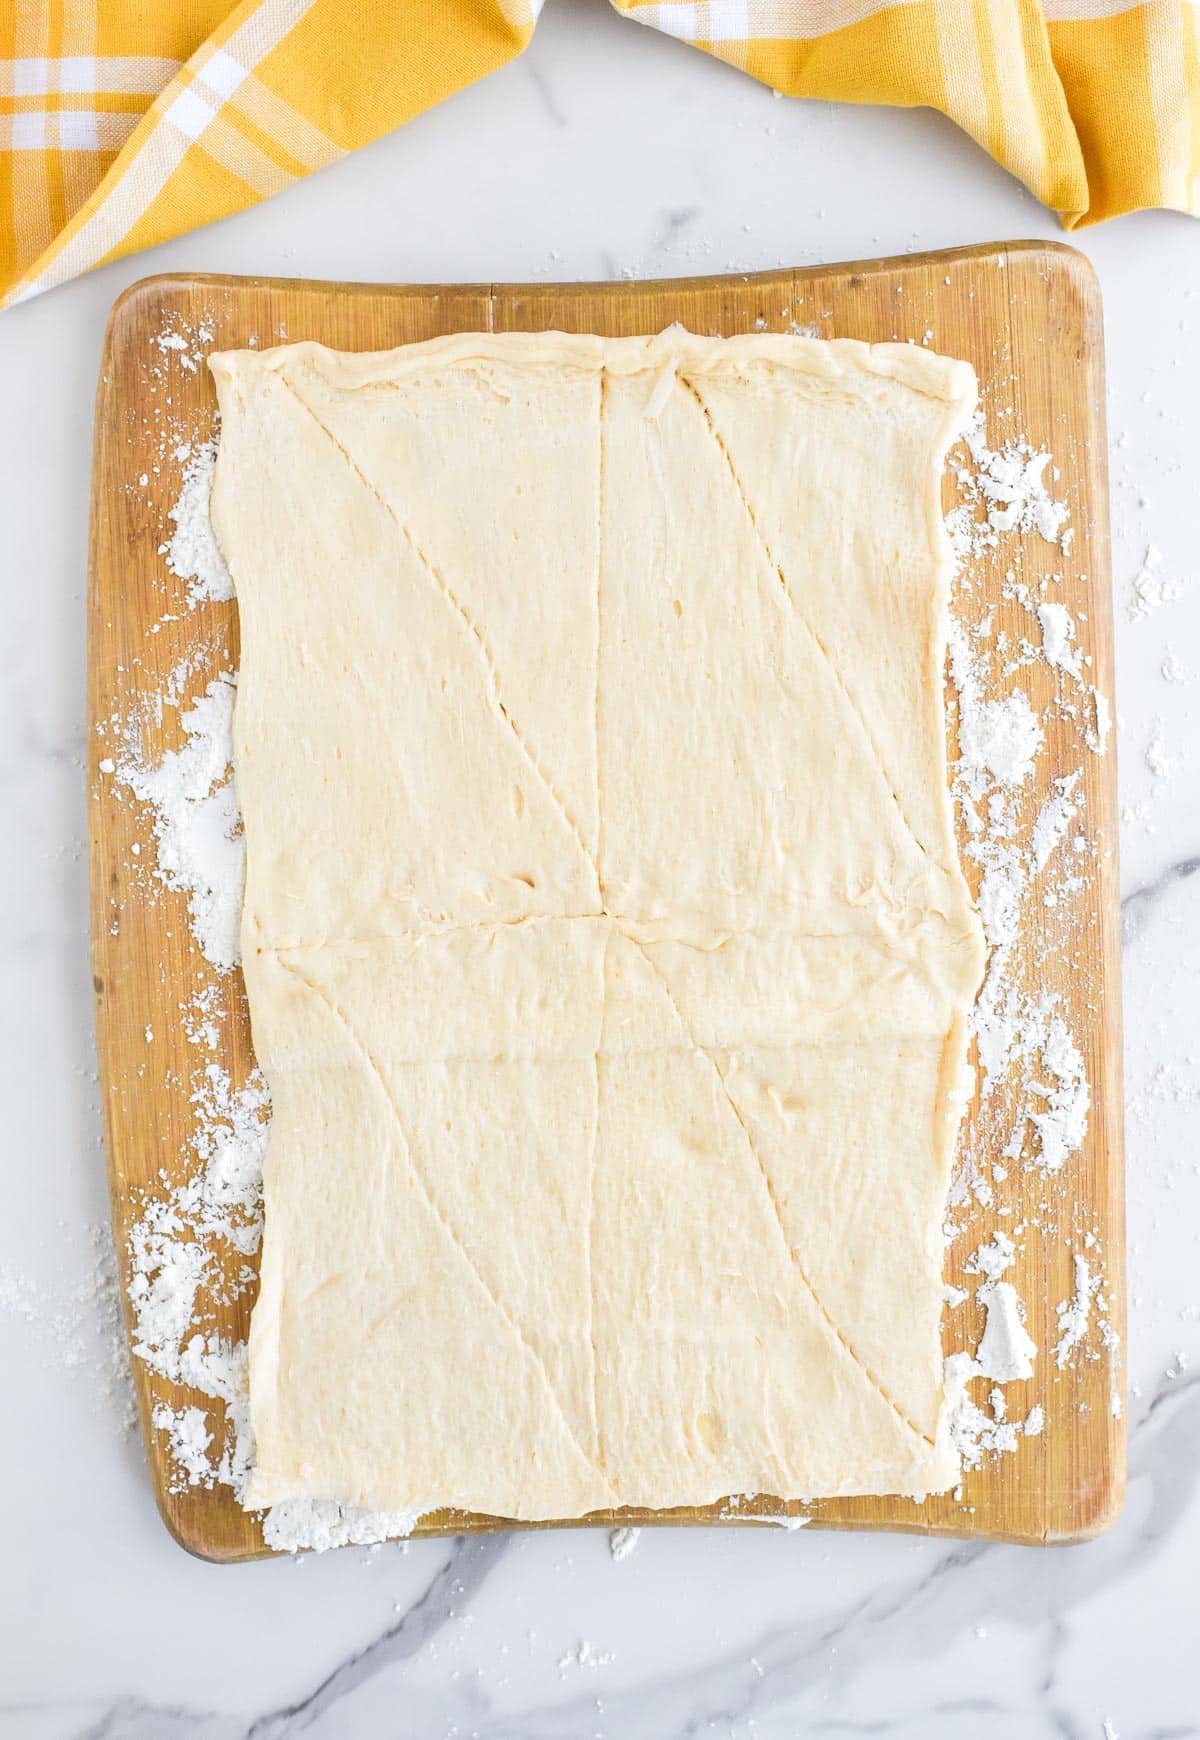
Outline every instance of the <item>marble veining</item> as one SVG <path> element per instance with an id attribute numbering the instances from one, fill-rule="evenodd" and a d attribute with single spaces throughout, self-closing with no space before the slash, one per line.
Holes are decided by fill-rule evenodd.
<path id="1" fill-rule="evenodd" d="M 1122 897 L 1122 937 L 1125 948 L 1136 941 L 1166 894 L 1179 884 L 1187 882 L 1200 871 L 1200 853 L 1188 855 L 1169 864 L 1152 879 L 1124 893 Z"/>
<path id="2" fill-rule="evenodd" d="M 301 1733 L 322 1740 L 376 1729 L 356 1726 L 356 1708 L 392 1707 L 402 1724 L 379 1733 L 470 1735 L 472 1740 L 550 1740 L 593 1733 L 636 1740 L 680 1740 L 702 1733 L 802 1732 L 816 1736 L 923 1733 L 1072 1735 L 1088 1730 L 1073 1725 L 1060 1682 L 1060 1668 L 1077 1610 L 1151 1566 L 1195 1498 L 1200 1475 L 1200 1379 L 1163 1380 L 1131 1431 L 1128 1506 L 1117 1526 L 1089 1549 L 1038 1552 L 988 1543 L 942 1545 L 921 1575 L 795 1620 L 782 1613 L 772 1625 L 696 1668 L 635 1679 L 614 1691 L 598 1676 L 566 1698 L 497 1710 L 477 1678 L 463 1673 L 414 1703 L 403 1685 L 404 1667 L 464 1612 L 510 1558 L 509 1537 L 470 1537 L 431 1552 L 442 1559 L 428 1584 L 395 1621 L 354 1650 L 298 1699 L 246 1721 L 199 1706 L 178 1706 L 125 1697 L 62 1732 L 80 1740 L 290 1740 Z M 857 1720 L 811 1710 L 813 1686 L 828 1682 L 831 1659 L 837 1684 L 886 1670 L 889 1662 L 936 1662 L 960 1637 L 1011 1626 L 1029 1635 L 1029 1672 L 991 1695 L 934 1693 L 917 1714 Z M 1184 1736 L 1196 1728 L 1174 1725 L 1135 1732 Z M 803 1729 L 770 1726 L 782 1706 Z"/>

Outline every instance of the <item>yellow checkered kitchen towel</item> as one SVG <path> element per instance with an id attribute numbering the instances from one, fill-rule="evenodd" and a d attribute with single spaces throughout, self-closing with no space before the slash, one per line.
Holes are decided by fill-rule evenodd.
<path id="1" fill-rule="evenodd" d="M 247 206 L 390 130 L 518 54 L 530 39 L 541 0 L 241 0 L 5 0 L 0 9 L 0 306 L 30 296 L 103 263 Z M 698 46 L 789 95 L 940 109 L 1074 226 L 1138 208 L 1163 205 L 1200 215 L 1200 0 L 784 0 L 612 0 L 627 17 Z"/>

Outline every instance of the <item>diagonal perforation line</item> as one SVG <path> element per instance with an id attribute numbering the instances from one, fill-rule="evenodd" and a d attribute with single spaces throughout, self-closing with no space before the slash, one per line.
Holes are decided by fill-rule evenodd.
<path id="1" fill-rule="evenodd" d="M 775 1225 L 786 1254 L 824 1320 L 852 1362 L 902 1423 L 931 1448 L 936 1442 L 912 1420 L 857 1352 L 819 1295 L 798 1254 L 788 1238 L 773 1181 L 727 1084 L 724 1074 L 712 1052 L 699 1041 L 686 1018 L 663 971 L 637 939 L 623 932 L 638 951 L 662 986 L 688 1043 L 709 1064 L 723 1096 L 741 1129 L 747 1147 L 761 1178 Z"/>
<path id="2" fill-rule="evenodd" d="M 492 1290 L 474 1261 L 417 1163 L 400 1113 L 382 1070 L 347 1016 L 325 989 L 288 962 L 280 960 L 279 965 L 317 997 L 337 1020 L 368 1067 L 381 1092 L 395 1125 L 409 1170 L 428 1206 L 447 1238 L 458 1252 L 480 1291 L 484 1294 L 538 1371 L 563 1429 L 583 1460 L 602 1480 L 616 1500 L 616 1491 L 604 1471 L 588 1453 L 571 1424 L 545 1363 L 499 1295 Z"/>
<path id="3" fill-rule="evenodd" d="M 607 993 L 607 967 L 611 928 L 606 927 L 601 969 L 602 1000 L 593 1065 L 594 1079 L 594 1119 L 588 1166 L 588 1214 L 585 1246 L 589 1308 L 588 1337 L 591 1359 L 591 1390 L 596 1460 L 603 1467 L 604 1463 L 599 1410 L 599 1355 L 595 1334 L 595 1317 L 594 1250 L 596 1187 L 601 1115 L 601 1053 L 603 1044 Z"/>
<path id="4" fill-rule="evenodd" d="M 352 455 L 298 390 L 281 373 L 275 376 L 291 397 L 313 421 L 400 534 L 424 571 L 473 641 L 485 669 L 488 694 L 524 758 L 595 878 L 599 903 L 599 872 L 580 831 L 536 753 L 511 716 L 501 695 L 495 658 L 477 623 L 466 609 L 436 565 L 419 545 L 411 529 L 399 516 Z"/>
<path id="5" fill-rule="evenodd" d="M 801 608 L 781 564 L 777 561 L 758 519 L 726 443 L 717 428 L 708 405 L 692 379 L 681 374 L 680 378 L 702 413 L 708 431 L 724 460 L 744 511 L 766 560 L 776 575 L 794 615 L 827 667 L 869 751 L 872 762 L 896 810 L 902 824 L 920 852 L 940 869 L 941 867 L 917 834 L 906 813 L 886 767 L 885 759 L 863 714 L 837 663 Z"/>

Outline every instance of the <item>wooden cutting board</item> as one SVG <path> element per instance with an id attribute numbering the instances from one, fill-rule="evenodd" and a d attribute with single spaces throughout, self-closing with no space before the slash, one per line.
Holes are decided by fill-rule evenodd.
<path id="1" fill-rule="evenodd" d="M 201 333 L 205 350 L 310 339 L 348 350 L 376 350 L 459 330 L 565 330 L 617 335 L 651 333 L 674 321 L 716 335 L 799 327 L 827 336 L 924 342 L 977 368 L 994 443 L 1014 434 L 1051 449 L 1077 536 L 1067 553 L 1009 538 L 973 569 L 974 600 L 995 606 L 995 627 L 1016 642 L 1029 632 L 1029 614 L 1001 592 L 1014 550 L 1028 543 L 1031 567 L 1059 569 L 1097 689 L 1112 700 L 1112 631 L 1107 521 L 1103 359 L 1098 291 L 1086 260 L 1065 247 L 1023 244 L 750 276 L 592 285 L 393 287 L 196 276 L 152 278 L 132 287 L 115 305 L 106 334 L 96 413 L 89 592 L 91 895 L 98 1048 L 114 1225 L 128 1312 L 128 1231 L 147 1197 L 194 1166 L 192 1084 L 202 1057 L 186 1038 L 180 1007 L 217 976 L 192 944 L 182 895 L 144 895 L 153 849 L 148 814 L 116 796 L 106 764 L 113 716 L 127 717 L 187 657 L 194 661 L 189 695 L 238 661 L 236 605 L 203 603 L 191 610 L 160 554 L 183 479 L 181 448 L 215 432 L 215 398 L 208 370 L 159 340 L 166 332 Z M 768 1500 L 659 1517 L 623 1512 L 617 1522 L 708 1522 L 799 1511 L 819 1526 L 865 1527 L 1038 1542 L 1087 1538 L 1115 1516 L 1124 1483 L 1124 1427 L 1111 1399 L 1123 1390 L 1114 1338 L 1124 1333 L 1122 1122 L 1115 754 L 1080 753 L 1078 734 L 1050 721 L 1038 789 L 1082 764 L 1083 823 L 1096 849 L 1079 890 L 1038 912 L 1022 949 L 1026 988 L 1057 991 L 1087 1066 L 1093 1099 L 1084 1147 L 1054 1179 L 1011 1163 L 987 1213 L 976 1205 L 949 1255 L 948 1282 L 994 1227 L 1026 1227 L 1012 1279 L 1028 1309 L 1028 1328 L 1040 1350 L 1033 1379 L 1007 1388 L 1014 1415 L 1044 1403 L 1047 1429 L 966 1473 L 959 1496 L 843 1500 L 786 1508 Z M 133 1360 L 154 1492 L 168 1529 L 193 1553 L 225 1562 L 263 1554 L 262 1532 L 223 1489 L 182 1488 L 149 1416 L 156 1399 L 181 1407 L 204 1399 L 153 1377 Z M 1060 1366 L 1052 1356 L 1086 1228 L 1093 1269 L 1101 1258 L 1111 1346 L 1090 1342 Z M 241 1082 L 253 1063 L 241 973 L 226 976 L 216 1057 Z M 947 1351 L 977 1342 L 984 1312 L 972 1301 L 945 1315 Z M 250 1297 L 215 1307 L 203 1327 L 237 1341 L 246 1336 Z M 1054 674 L 1042 660 L 1022 671 L 1022 686 L 1039 711 L 1054 698 Z M 179 746 L 178 708 L 146 720 L 151 755 Z M 509 1526 L 491 1519 L 438 1514 L 421 1521 L 422 1535 Z M 961 1140 L 987 1163 L 995 1136 L 973 1107 Z"/>

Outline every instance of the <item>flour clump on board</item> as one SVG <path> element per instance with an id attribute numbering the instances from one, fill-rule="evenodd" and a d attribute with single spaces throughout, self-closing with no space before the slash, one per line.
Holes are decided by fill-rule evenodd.
<path id="1" fill-rule="evenodd" d="M 998 545 L 1000 533 L 1035 532 L 1048 542 L 1067 549 L 1073 534 L 1067 526 L 1069 508 L 1048 493 L 1046 473 L 1054 469 L 1048 451 L 1035 451 L 1025 439 L 1011 440 L 998 449 L 989 448 L 983 411 L 977 411 L 962 436 L 972 463 L 960 466 L 955 474 L 964 503 L 948 515 L 948 531 L 958 556 L 977 555 Z"/>
<path id="2" fill-rule="evenodd" d="M 234 598 L 233 582 L 213 534 L 209 512 L 217 444 L 214 440 L 202 444 L 192 452 L 187 464 L 180 496 L 168 514 L 175 527 L 170 539 L 160 548 L 171 573 L 189 582 L 186 601 L 193 606 L 203 601 L 222 602 Z"/>
<path id="3" fill-rule="evenodd" d="M 153 810 L 158 877 L 164 887 L 186 893 L 193 933 L 203 954 L 216 968 L 227 972 L 239 962 L 244 845 L 232 766 L 232 713 L 237 678 L 226 672 L 213 679 L 180 717 L 185 743 L 153 764 L 142 753 L 140 721 L 130 730 L 124 752 L 115 765 L 115 780 Z"/>
<path id="4" fill-rule="evenodd" d="M 1024 1326 L 1023 1306 L 1012 1283 L 999 1280 L 987 1282 L 976 1295 L 985 1306 L 987 1315 L 985 1331 L 976 1353 L 976 1362 L 981 1374 L 1003 1383 L 1032 1377 L 1037 1348 Z"/>

